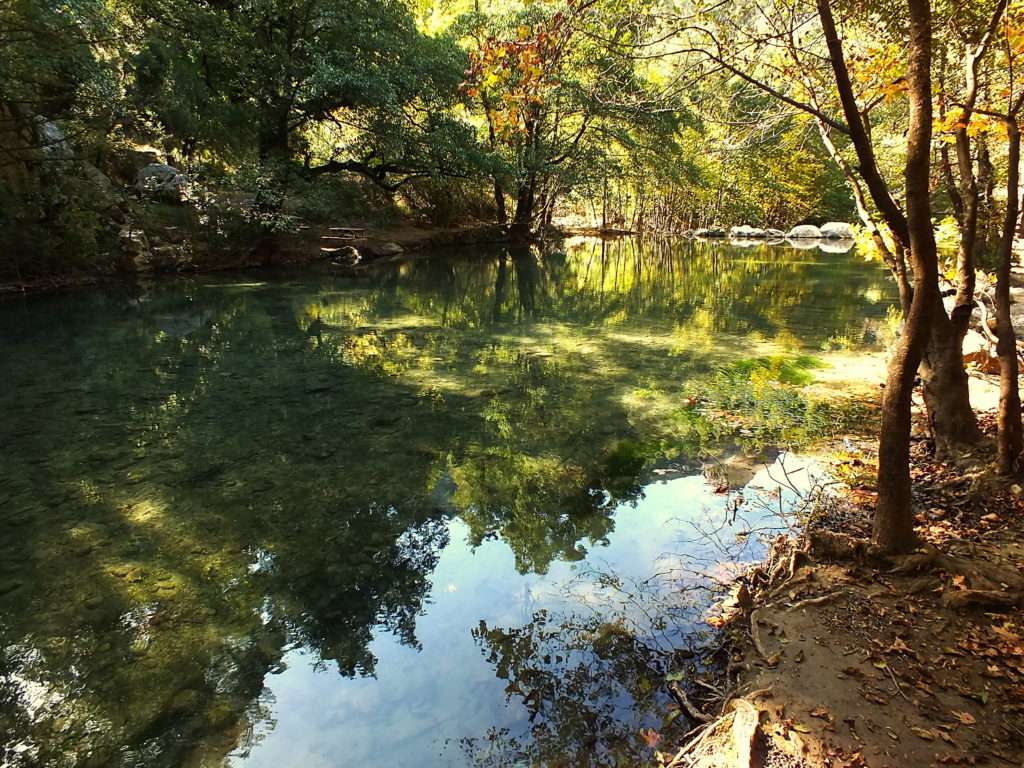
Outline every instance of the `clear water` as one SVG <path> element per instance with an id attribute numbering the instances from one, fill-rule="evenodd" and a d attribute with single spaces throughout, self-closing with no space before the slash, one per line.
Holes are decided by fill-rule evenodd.
<path id="1" fill-rule="evenodd" d="M 712 244 L 577 241 L 549 254 L 500 250 L 442 254 L 353 277 L 322 269 L 185 280 L 0 303 L 0 766 L 418 766 L 640 764 L 651 756 L 650 729 L 669 737 L 687 726 L 672 711 L 661 684 L 666 671 L 686 669 L 701 638 L 705 579 L 757 554 L 755 538 L 734 535 L 760 523 L 757 505 L 733 520 L 734 497 L 700 469 L 703 457 L 736 451 L 720 437 L 680 433 L 681 396 L 733 361 L 767 354 L 812 352 L 833 341 L 867 345 L 893 299 L 884 271 L 850 253 Z M 771 487 L 769 475 L 740 472 L 732 487 Z"/>

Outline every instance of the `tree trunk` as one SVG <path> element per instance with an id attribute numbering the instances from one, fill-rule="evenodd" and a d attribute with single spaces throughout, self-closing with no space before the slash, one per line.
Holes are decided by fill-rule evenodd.
<path id="1" fill-rule="evenodd" d="M 496 177 L 493 181 L 493 187 L 498 223 L 502 225 L 507 224 L 508 220 L 504 191 L 499 180 Z"/>
<path id="2" fill-rule="evenodd" d="M 964 364 L 962 351 L 964 334 L 946 314 L 942 299 L 936 287 L 933 293 L 932 318 L 928 340 L 920 368 L 923 394 L 936 454 L 940 459 L 953 454 L 959 449 L 979 442 L 982 436 L 970 401 L 969 380 Z"/>
<path id="3" fill-rule="evenodd" d="M 1005 475 L 1015 473 L 1022 448 L 1021 404 L 1019 390 L 1019 370 L 1016 339 L 1010 312 L 1010 282 L 1013 244 L 1018 214 L 1021 142 L 1020 130 L 1012 114 L 1006 122 L 1008 134 L 1007 206 L 999 249 L 995 303 L 997 315 L 997 352 L 1000 364 L 1000 397 L 997 421 L 998 427 L 998 471 Z"/>
<path id="4" fill-rule="evenodd" d="M 535 200 L 534 182 L 532 176 L 520 185 L 517 195 L 515 215 L 510 230 L 510 237 L 513 242 L 528 242 L 532 237 L 532 227 L 534 218 Z"/>
<path id="5" fill-rule="evenodd" d="M 914 296 L 903 333 L 889 362 L 887 384 L 883 400 L 879 454 L 878 497 L 873 526 L 873 544 L 880 551 L 890 553 L 910 551 L 915 544 L 909 464 L 910 456 L 911 404 L 916 372 L 924 353 L 938 294 L 936 246 L 932 229 L 929 193 L 932 119 L 930 66 L 931 62 L 930 0 L 908 0 L 910 36 L 908 54 L 909 116 L 906 170 L 907 216 L 906 222 L 915 281 Z"/>
<path id="6" fill-rule="evenodd" d="M 953 337 L 954 329 L 943 307 L 938 291 L 936 267 L 934 285 L 929 286 L 929 314 L 935 318 L 937 327 L 928 331 L 928 358 L 920 373 L 926 384 L 926 400 L 938 453 L 946 453 L 955 445 L 973 443 L 981 436 L 970 403 L 968 381 L 962 358 L 962 336 Z M 857 154 L 859 172 L 876 207 L 893 236 L 897 250 L 913 250 L 908 223 L 911 200 L 907 200 L 908 216 L 903 216 L 878 168 L 869 132 L 869 125 L 860 111 L 846 65 L 842 46 L 828 0 L 817 0 L 817 5 L 851 139 Z M 909 328 L 909 313 L 906 308 L 907 283 L 905 277 L 900 285 L 901 299 Z M 921 279 L 915 264 L 915 286 Z M 927 0 L 910 0 L 918 4 Z M 930 10 L 925 6 L 924 11 L 930 15 Z M 928 44 L 930 59 L 930 38 Z"/>

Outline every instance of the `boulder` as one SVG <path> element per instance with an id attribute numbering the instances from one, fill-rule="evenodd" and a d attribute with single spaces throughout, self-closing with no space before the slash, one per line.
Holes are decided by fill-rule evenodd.
<path id="1" fill-rule="evenodd" d="M 811 225 L 799 225 L 792 228 L 787 235 L 787 238 L 800 240 L 813 239 L 820 239 L 822 236 L 822 232 L 818 227 Z"/>
<path id="2" fill-rule="evenodd" d="M 694 232 L 694 236 L 698 238 L 720 238 L 725 237 L 726 234 L 724 230 L 720 228 L 699 228 Z"/>
<path id="3" fill-rule="evenodd" d="M 843 222 L 829 222 L 820 227 L 821 236 L 828 239 L 854 239 L 855 234 L 851 225 Z"/>
<path id="4" fill-rule="evenodd" d="M 135 271 L 141 273 L 153 271 L 151 248 L 145 232 L 135 227 L 129 222 L 119 229 L 119 239 L 121 254 L 132 264 Z"/>
<path id="5" fill-rule="evenodd" d="M 191 189 L 191 184 L 188 176 L 172 166 L 158 163 L 152 163 L 142 168 L 137 174 L 135 188 L 140 195 L 172 203 L 181 203 L 189 200 Z"/>
<path id="6" fill-rule="evenodd" d="M 404 252 L 404 248 L 398 244 L 393 242 L 370 242 L 362 245 L 362 252 L 371 257 L 379 258 L 398 255 Z"/>
<path id="7" fill-rule="evenodd" d="M 730 238 L 745 239 L 758 239 L 766 237 L 766 231 L 762 229 L 753 227 L 746 225 L 735 226 L 730 229 L 729 234 Z"/>
<path id="8" fill-rule="evenodd" d="M 40 115 L 36 115 L 34 128 L 36 140 L 44 156 L 51 160 L 74 160 L 74 153 L 66 139 L 65 133 L 57 124 Z"/>
<path id="9" fill-rule="evenodd" d="M 780 240 L 786 238 L 786 233 L 778 229 L 770 228 L 765 231 L 765 237 L 771 240 Z"/>
<path id="10" fill-rule="evenodd" d="M 338 266 L 356 266 L 361 260 L 361 254 L 354 246 L 344 246 L 331 255 L 331 264 Z"/>

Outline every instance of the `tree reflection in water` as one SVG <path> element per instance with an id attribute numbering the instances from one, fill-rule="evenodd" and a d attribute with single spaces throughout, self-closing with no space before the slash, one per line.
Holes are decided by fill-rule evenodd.
<path id="1" fill-rule="evenodd" d="M 642 499 L 644 473 L 657 460 L 692 461 L 716 449 L 717 434 L 701 442 L 678 432 L 679 388 L 757 351 L 816 348 L 833 335 L 859 340 L 886 315 L 888 290 L 884 274 L 839 254 L 808 256 L 784 249 L 733 251 L 724 246 L 582 242 L 557 252 L 516 251 L 406 263 L 356 278 L 313 272 L 267 284 L 219 278 L 0 305 L 0 356 L 9 385 L 0 389 L 0 526 L 0 763 L 11 766 L 182 765 L 201 759 L 209 764 L 266 729 L 274 710 L 264 684 L 296 648 L 341 676 L 357 678 L 379 673 L 375 637 L 416 649 L 418 618 L 430 611 L 431 581 L 454 517 L 466 525 L 474 548 L 498 538 L 513 552 L 517 572 L 541 575 L 557 564 L 584 560 L 614 534 L 616 508 Z M 532 745 L 515 747 L 553 761 L 561 743 L 582 760 L 588 739 L 601 735 L 594 761 L 635 754 L 638 747 L 631 703 L 656 712 L 658 655 L 645 656 L 646 643 L 599 616 L 565 626 L 543 613 L 524 629 L 479 626 L 476 636 L 516 696 L 533 712 Z"/>

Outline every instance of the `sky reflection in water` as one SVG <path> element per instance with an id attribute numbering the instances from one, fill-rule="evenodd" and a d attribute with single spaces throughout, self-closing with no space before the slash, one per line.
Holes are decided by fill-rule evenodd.
<path id="1" fill-rule="evenodd" d="M 706 556 L 692 523 L 721 518 L 726 501 L 698 472 L 701 456 L 736 450 L 681 415 L 681 397 L 723 367 L 758 356 L 804 353 L 838 341 L 854 347 L 871 342 L 893 299 L 885 273 L 854 255 L 688 243 L 652 245 L 583 241 L 560 253 L 475 252 L 388 267 L 359 278 L 321 272 L 200 279 L 0 305 L 0 360 L 9 384 L 0 391 L 0 525 L 0 763 L 13 766 L 382 765 L 614 764 L 648 755 L 639 728 L 662 729 L 667 710 L 659 676 L 688 662 L 671 650 L 694 641 L 694 612 L 687 592 L 665 603 L 653 587 L 633 603 L 634 586 L 681 557 Z"/>

